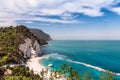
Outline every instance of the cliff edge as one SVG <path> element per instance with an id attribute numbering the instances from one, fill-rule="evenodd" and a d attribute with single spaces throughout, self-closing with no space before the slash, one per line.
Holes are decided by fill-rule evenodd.
<path id="1" fill-rule="evenodd" d="M 40 53 L 41 55 L 41 49 L 40 51 L 41 46 L 48 44 L 47 41 L 42 39 L 43 38 L 38 37 L 27 28 L 26 26 L 20 25 L 21 26 L 11 27 L 13 26 L 8 27 L 0 28 L 0 66 L 11 64 L 20 64 L 24 62 L 27 62 L 25 61 L 33 56 L 31 55 L 38 56 Z M 36 54 L 32 54 L 32 51 L 35 51 Z"/>

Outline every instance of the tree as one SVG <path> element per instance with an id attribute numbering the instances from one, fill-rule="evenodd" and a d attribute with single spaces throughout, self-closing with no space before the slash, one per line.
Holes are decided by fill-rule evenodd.
<path id="1" fill-rule="evenodd" d="M 101 75 L 100 73 L 100 76 L 99 80 L 115 80 L 113 74 L 111 72 L 107 71 L 105 73 L 104 71 Z"/>
<path id="2" fill-rule="evenodd" d="M 64 65 L 61 65 L 61 71 L 65 77 L 69 80 L 80 80 L 81 76 L 77 71 L 73 70 L 74 69 L 70 66 L 66 64 L 62 64 Z"/>
<path id="3" fill-rule="evenodd" d="M 83 80 L 93 80 L 93 78 L 89 73 L 85 72 L 84 75 L 84 76 Z"/>

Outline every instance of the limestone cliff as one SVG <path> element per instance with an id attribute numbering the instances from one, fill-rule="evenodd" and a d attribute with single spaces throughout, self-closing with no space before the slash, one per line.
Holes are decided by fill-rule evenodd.
<path id="1" fill-rule="evenodd" d="M 35 56 L 39 56 L 37 55 L 41 54 L 41 49 L 40 51 L 41 46 L 38 42 L 37 40 L 33 41 L 29 38 L 25 39 L 25 42 L 24 43 L 19 45 L 19 49 L 24 53 L 24 58 L 29 58 L 33 56 L 34 55 Z M 36 52 L 31 52 L 34 50 Z M 33 54 L 34 53 L 36 54 Z"/>

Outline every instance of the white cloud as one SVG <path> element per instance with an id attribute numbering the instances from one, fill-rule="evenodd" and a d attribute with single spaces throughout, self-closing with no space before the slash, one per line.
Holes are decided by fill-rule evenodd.
<path id="1" fill-rule="evenodd" d="M 115 7 L 117 8 L 111 8 L 112 11 L 118 13 L 116 14 L 120 15 L 120 7 Z"/>
<path id="2" fill-rule="evenodd" d="M 0 23 L 0 27 L 6 27 L 12 25 L 14 26 L 17 25 L 14 21 L 10 20 L 12 21 L 8 20 L 4 20 L 2 21 L 1 19 Z"/>
<path id="3" fill-rule="evenodd" d="M 4 18 L 6 19 L 0 19 L 1 20 L 3 20 L 7 22 L 8 20 L 9 22 L 9 20 L 14 22 L 15 21 L 20 20 L 24 20 L 26 21 L 22 23 L 34 23 L 30 21 L 40 21 L 44 22 L 57 23 L 81 23 L 76 20 L 66 20 L 54 19 L 50 18 L 38 17 L 32 17 L 28 16 L 27 17 L 25 16 L 21 16 L 23 17 L 19 16 L 16 17 L 11 18 L 13 17 L 8 18 L 10 19 Z"/>
<path id="4" fill-rule="evenodd" d="M 55 19 L 43 18 L 39 18 L 36 17 L 32 18 L 25 18 L 22 20 L 26 20 L 39 21 L 47 22 L 56 23 L 78 23 L 78 21 L 76 20 L 63 20 Z"/>
<path id="5" fill-rule="evenodd" d="M 35 22 L 32 21 L 26 21 L 24 22 L 23 23 L 31 24 Z"/>
<path id="6" fill-rule="evenodd" d="M 93 17 L 102 16 L 104 15 L 104 12 L 101 12 L 101 9 L 104 8 L 105 8 L 117 13 L 118 14 L 120 14 L 120 8 L 118 7 L 111 7 L 114 5 L 120 2 L 120 0 L 0 0 L 0 19 L 3 20 L 4 20 L 9 23 L 15 23 L 16 20 L 29 20 L 27 21 L 34 20 L 42 21 L 56 23 L 75 23 L 79 21 L 75 20 L 75 16 L 70 13 L 81 13 L 85 15 Z M 38 18 L 34 15 L 47 16 L 59 16 L 62 18 L 60 19 L 50 18 L 46 18 L 40 17 Z M 1 22 L 0 27 L 2 24 L 6 24 Z"/>
<path id="7" fill-rule="evenodd" d="M 58 9 L 42 9 L 40 10 L 42 14 L 43 13 L 45 15 L 59 15 L 63 13 L 63 11 Z"/>

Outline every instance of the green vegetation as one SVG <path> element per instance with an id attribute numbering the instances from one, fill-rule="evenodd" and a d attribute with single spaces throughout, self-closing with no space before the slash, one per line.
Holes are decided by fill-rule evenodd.
<path id="1" fill-rule="evenodd" d="M 100 75 L 100 80 L 115 80 L 113 74 L 108 71 L 104 72 Z"/>
<path id="2" fill-rule="evenodd" d="M 74 71 L 72 67 L 66 64 L 63 64 L 61 67 L 60 73 L 61 72 L 65 77 L 66 78 L 68 79 L 66 80 L 94 80 L 94 79 L 91 74 L 90 74 L 86 72 L 85 72 L 83 76 L 76 71 L 75 70 Z M 107 72 L 103 72 L 101 75 L 100 73 L 99 80 L 115 80 L 114 76 L 113 75 L 113 74 L 108 71 L 105 71 Z"/>
<path id="3" fill-rule="evenodd" d="M 28 67 L 20 66 L 17 66 L 13 67 L 6 67 L 1 69 L 0 67 L 0 73 L 1 77 L 0 75 L 0 80 L 46 80 L 45 77 L 46 74 L 48 74 L 48 69 L 44 70 L 44 69 L 38 74 L 34 74 L 32 70 L 31 72 Z M 51 71 L 50 75 L 49 80 L 54 80 L 59 79 L 63 77 L 67 79 L 68 80 L 94 80 L 94 79 L 91 74 L 87 73 L 83 73 L 85 74 L 83 76 L 76 71 L 75 70 L 74 71 L 72 67 L 66 64 L 63 64 L 60 69 L 61 70 L 55 70 Z M 99 76 L 99 80 L 115 80 L 114 76 L 108 71 L 107 71 L 103 73 Z M 4 75 L 4 72 L 8 69 L 12 71 L 12 74 L 10 75 Z"/>
<path id="4" fill-rule="evenodd" d="M 2 28 L 0 28 L 0 80 L 46 80 L 45 77 L 46 74 L 48 74 L 48 69 L 46 70 L 43 69 L 39 74 L 34 74 L 32 70 L 31 72 L 28 67 L 22 66 L 17 66 L 11 67 L 7 66 L 7 67 L 3 65 L 14 64 L 21 64 L 21 60 L 25 62 L 27 60 L 22 56 L 24 55 L 22 51 L 19 50 L 19 44 L 24 43 L 24 40 L 27 38 L 29 38 L 34 41 L 34 40 L 38 39 L 36 40 L 40 43 L 39 44 L 43 45 L 47 44 L 47 42 L 37 37 L 32 33 L 29 30 L 29 29 L 22 25 L 14 27 L 11 27 L 13 26 Z M 55 80 L 63 77 L 63 76 L 68 80 L 94 80 L 94 79 L 91 74 L 87 73 L 86 72 L 83 76 L 76 71 L 70 66 L 66 64 L 63 64 L 60 68 L 59 70 L 54 70 L 50 72 L 50 75 L 49 80 Z M 115 80 L 113 74 L 112 75 L 109 71 L 105 71 L 107 72 L 102 73 L 99 78 L 99 80 Z M 5 73 L 6 71 L 6 75 Z M 7 73 L 8 72 L 10 73 Z"/>
<path id="5" fill-rule="evenodd" d="M 34 74 L 32 70 L 31 72 L 28 67 L 20 66 L 17 66 L 13 67 L 7 67 L 2 70 L 4 71 L 8 69 L 12 71 L 12 74 L 10 75 L 3 75 L 0 80 L 41 80 L 41 78 L 38 74 Z"/>
<path id="6" fill-rule="evenodd" d="M 80 80 L 81 76 L 77 71 L 73 70 L 73 68 L 72 67 L 67 65 L 68 64 L 63 64 L 61 67 L 62 74 L 64 74 L 68 80 Z"/>
<path id="7" fill-rule="evenodd" d="M 47 44 L 47 42 L 43 40 L 38 38 L 32 33 L 31 33 L 29 29 L 22 25 L 14 27 L 11 26 L 9 27 L 0 28 L 0 66 L 7 64 L 12 64 L 12 63 L 16 64 L 16 63 L 18 64 L 22 62 L 20 60 L 24 61 L 27 59 L 24 59 L 23 54 L 19 49 L 19 44 L 23 43 L 24 41 L 24 39 L 29 38 L 33 40 L 33 42 L 36 38 L 40 44 L 43 45 Z"/>

